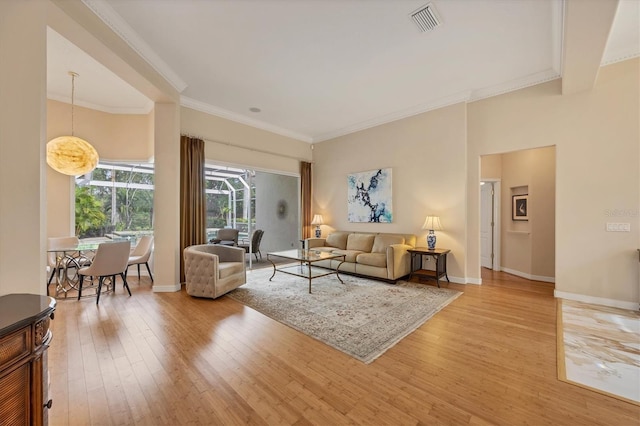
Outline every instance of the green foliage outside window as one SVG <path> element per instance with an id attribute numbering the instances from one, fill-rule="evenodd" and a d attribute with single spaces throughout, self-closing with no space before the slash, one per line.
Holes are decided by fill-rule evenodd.
<path id="1" fill-rule="evenodd" d="M 85 237 L 88 231 L 93 228 L 101 228 L 106 222 L 106 217 L 103 211 L 102 203 L 92 195 L 89 187 L 76 187 L 75 192 L 75 234 L 80 237 Z"/>
<path id="2" fill-rule="evenodd" d="M 99 223 L 95 222 L 86 229 L 78 236 L 83 237 L 103 236 L 116 231 L 144 231 L 152 229 L 153 217 L 153 194 L 154 174 L 135 171 L 135 164 L 130 169 L 126 170 L 103 168 L 99 167 L 92 172 L 91 180 L 99 183 L 86 186 L 76 186 L 76 192 L 80 189 L 90 195 L 99 203 L 103 221 Z M 78 202 L 76 198 L 76 211 L 78 208 Z"/>

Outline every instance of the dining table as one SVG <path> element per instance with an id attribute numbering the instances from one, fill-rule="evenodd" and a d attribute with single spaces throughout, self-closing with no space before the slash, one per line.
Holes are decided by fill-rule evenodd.
<path id="1" fill-rule="evenodd" d="M 69 291 L 78 289 L 79 282 L 78 271 L 81 267 L 88 266 L 91 262 L 93 255 L 101 243 L 99 242 L 81 242 L 79 244 L 67 247 L 60 247 L 48 249 L 47 253 L 54 253 L 56 261 L 54 266 L 55 284 L 56 288 L 55 293 L 55 298 L 62 297 L 66 298 Z M 49 295 L 49 286 L 47 286 L 47 295 Z"/>

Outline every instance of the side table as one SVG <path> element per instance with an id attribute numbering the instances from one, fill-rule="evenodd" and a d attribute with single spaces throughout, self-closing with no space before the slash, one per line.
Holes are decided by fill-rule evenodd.
<path id="1" fill-rule="evenodd" d="M 415 275 L 419 277 L 431 278 L 435 278 L 438 287 L 440 288 L 439 279 L 444 276 L 450 283 L 447 273 L 447 268 L 446 264 L 447 255 L 451 251 L 448 249 L 441 249 L 437 248 L 433 249 L 429 249 L 425 247 L 416 247 L 407 251 L 411 254 L 411 274 L 409 280 Z M 436 270 L 429 270 L 423 269 L 423 256 L 429 256 L 434 258 L 436 263 Z M 420 259 L 419 263 L 419 267 L 416 267 L 416 257 Z"/>

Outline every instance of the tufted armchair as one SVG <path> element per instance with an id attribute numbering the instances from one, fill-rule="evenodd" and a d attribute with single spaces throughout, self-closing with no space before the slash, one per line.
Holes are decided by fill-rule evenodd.
<path id="1" fill-rule="evenodd" d="M 217 298 L 238 287 L 246 282 L 245 250 L 241 248 L 219 245 L 204 244 L 186 247 L 183 252 L 187 293 L 191 296 L 209 298 Z"/>

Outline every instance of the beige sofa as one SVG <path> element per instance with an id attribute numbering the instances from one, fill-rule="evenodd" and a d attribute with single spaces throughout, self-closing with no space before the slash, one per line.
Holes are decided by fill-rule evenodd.
<path id="1" fill-rule="evenodd" d="M 212 298 L 217 298 L 238 287 L 246 282 L 245 249 L 221 245 L 205 244 L 186 247 L 184 251 L 184 261 L 186 288 L 188 294 L 195 297 Z"/>
<path id="2" fill-rule="evenodd" d="M 337 231 L 328 235 L 326 239 L 322 238 L 310 238 L 305 240 L 305 249 L 341 254 L 345 254 L 345 262 L 340 264 L 341 260 L 328 260 L 314 263 L 314 265 L 335 269 L 340 265 L 338 271 L 347 273 L 395 282 L 399 279 L 410 274 L 411 257 L 407 250 L 415 247 L 416 235 L 406 234 L 378 233 L 362 233 Z"/>

